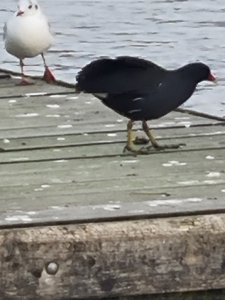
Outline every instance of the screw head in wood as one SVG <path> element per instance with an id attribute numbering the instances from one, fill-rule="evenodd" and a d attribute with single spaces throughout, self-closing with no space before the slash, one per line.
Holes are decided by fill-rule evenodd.
<path id="1" fill-rule="evenodd" d="M 55 275 L 57 272 L 59 268 L 58 264 L 54 262 L 51 262 L 47 264 L 46 267 L 46 272 L 50 275 Z"/>

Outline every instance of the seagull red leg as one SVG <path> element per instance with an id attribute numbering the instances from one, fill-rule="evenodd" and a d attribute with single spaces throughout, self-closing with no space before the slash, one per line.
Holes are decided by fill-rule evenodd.
<path id="1" fill-rule="evenodd" d="M 43 76 L 43 80 L 44 80 L 48 83 L 52 83 L 56 82 L 56 80 L 53 74 L 48 67 L 45 60 L 44 54 L 42 53 L 41 55 L 42 57 L 45 69 L 44 75 Z"/>

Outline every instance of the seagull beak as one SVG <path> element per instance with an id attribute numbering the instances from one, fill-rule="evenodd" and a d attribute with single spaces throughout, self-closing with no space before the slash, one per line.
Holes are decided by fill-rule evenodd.
<path id="1" fill-rule="evenodd" d="M 213 76 L 211 72 L 208 77 L 208 80 L 214 82 L 216 84 L 217 84 L 217 80 L 214 75 Z"/>
<path id="2" fill-rule="evenodd" d="M 17 13 L 17 16 L 20 16 L 24 14 L 24 11 L 19 10 Z"/>

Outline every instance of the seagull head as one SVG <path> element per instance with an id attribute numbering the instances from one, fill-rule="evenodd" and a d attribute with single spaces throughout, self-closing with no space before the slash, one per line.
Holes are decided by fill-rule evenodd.
<path id="1" fill-rule="evenodd" d="M 18 11 L 16 12 L 16 16 L 31 16 L 36 14 L 40 12 L 40 8 L 38 2 L 35 0 L 20 0 L 18 6 Z"/>

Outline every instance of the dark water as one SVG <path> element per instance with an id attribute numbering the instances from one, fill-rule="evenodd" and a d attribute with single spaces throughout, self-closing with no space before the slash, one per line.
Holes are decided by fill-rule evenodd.
<path id="1" fill-rule="evenodd" d="M 175 68 L 189 62 L 200 61 L 207 63 L 218 78 L 220 83 L 216 86 L 209 83 L 202 83 L 197 92 L 184 106 L 205 112 L 216 114 L 225 117 L 225 0 L 219 0 L 100 0 L 39 0 L 43 10 L 48 16 L 52 29 L 55 34 L 55 44 L 48 53 L 46 57 L 57 78 L 71 82 L 75 82 L 75 75 L 80 68 L 91 60 L 100 56 L 135 55 L 149 59 L 167 68 Z M 18 62 L 15 58 L 7 54 L 4 49 L 2 40 L 0 49 L 1 61 L 1 68 L 19 71 Z M 8 0 L 1 4 L 0 14 L 2 26 L 10 14 L 16 7 L 16 1 Z M 41 75 L 43 69 L 40 58 L 26 60 L 29 65 L 25 68 L 29 74 Z"/>

